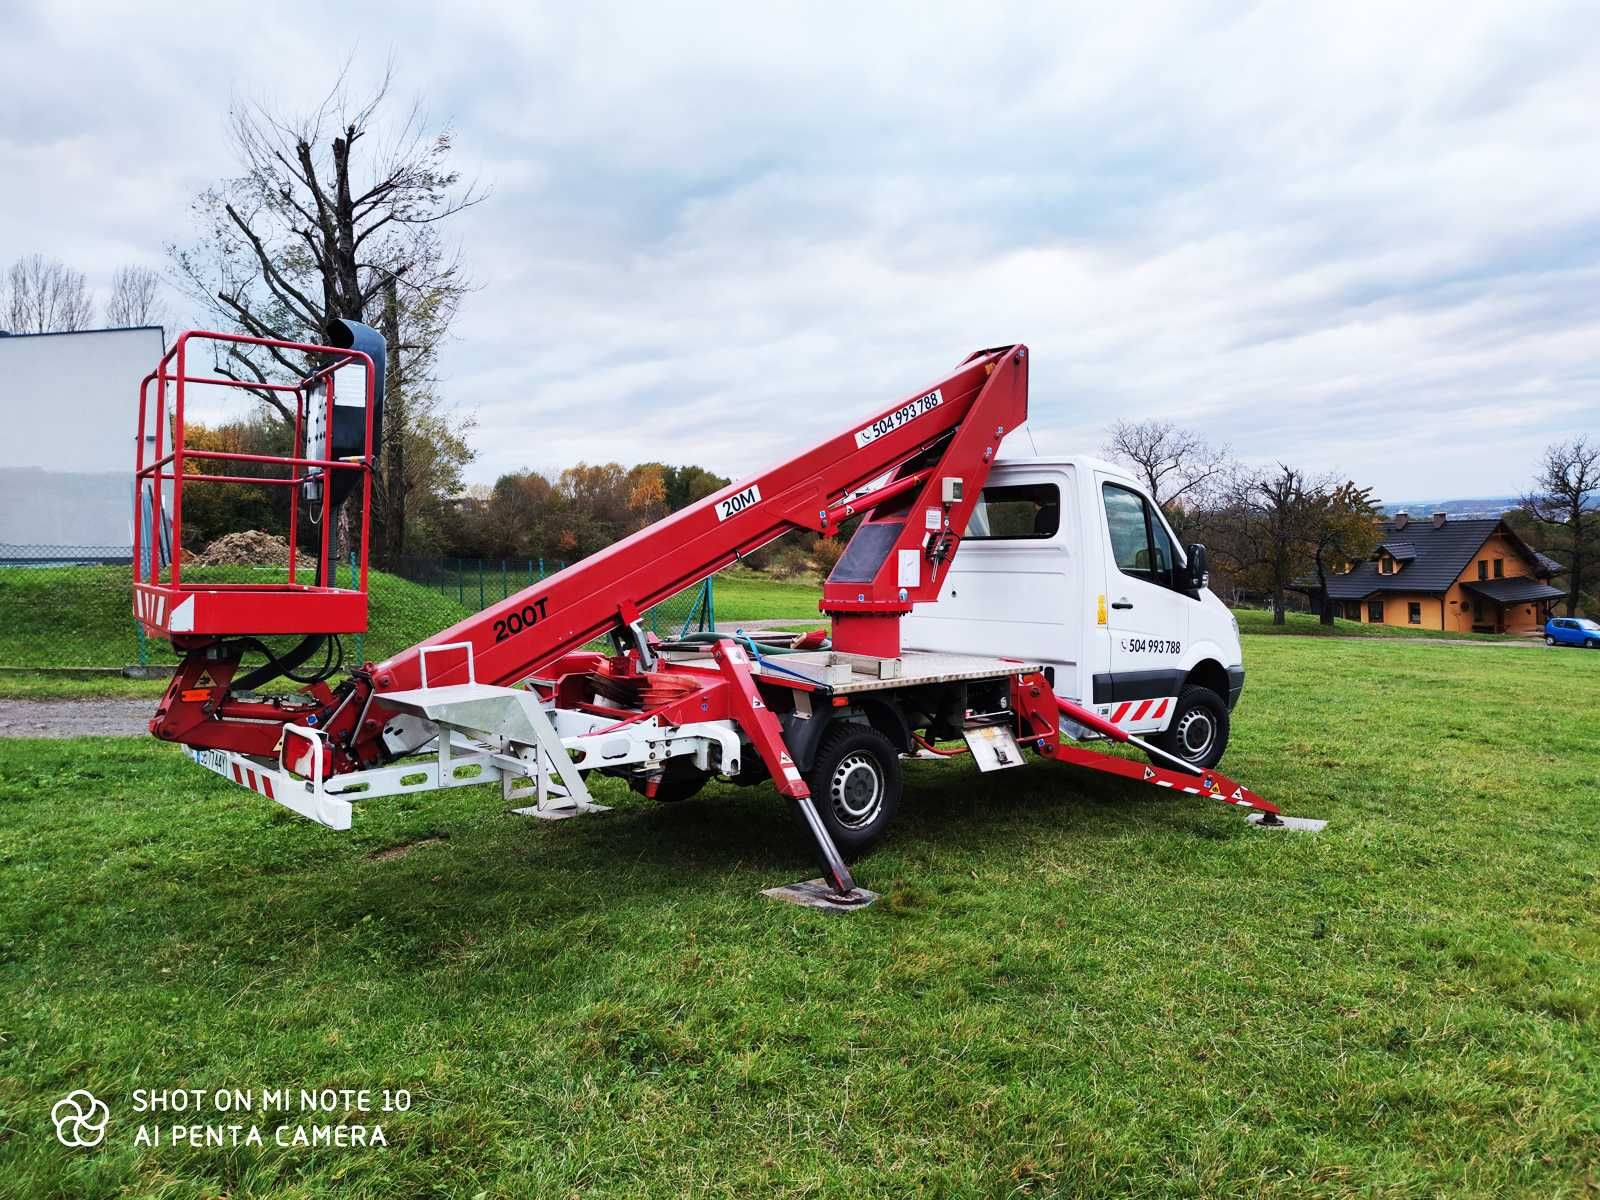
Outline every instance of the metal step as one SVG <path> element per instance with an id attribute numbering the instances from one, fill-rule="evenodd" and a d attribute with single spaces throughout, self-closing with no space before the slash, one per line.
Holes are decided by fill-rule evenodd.
<path id="1" fill-rule="evenodd" d="M 376 697 L 384 706 L 425 719 L 440 728 L 499 743 L 505 754 L 524 764 L 524 772 L 508 772 L 502 776 L 502 793 L 507 801 L 533 799 L 535 803 L 517 808 L 517 812 L 546 819 L 560 819 L 581 813 L 610 811 L 594 802 L 538 696 L 526 690 L 472 682 L 383 693 Z M 448 754 L 447 739 L 441 738 L 441 753 Z"/>

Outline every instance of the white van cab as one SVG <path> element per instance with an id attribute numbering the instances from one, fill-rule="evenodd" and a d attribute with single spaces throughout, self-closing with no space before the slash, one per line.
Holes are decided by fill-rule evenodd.
<path id="1" fill-rule="evenodd" d="M 1180 549 L 1158 506 L 1122 467 L 1090 457 L 1002 457 L 995 464 L 937 601 L 903 618 L 903 642 L 908 649 L 1018 658 L 1043 664 L 1057 694 L 1086 706 L 1130 733 L 1151 736 L 1158 745 L 1200 766 L 1214 766 L 1222 757 L 1229 735 L 1229 716 L 1243 688 L 1244 672 L 1237 620 L 1207 587 L 1204 547 Z"/>

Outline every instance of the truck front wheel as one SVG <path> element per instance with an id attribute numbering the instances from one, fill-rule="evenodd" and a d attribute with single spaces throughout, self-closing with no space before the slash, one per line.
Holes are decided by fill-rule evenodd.
<path id="1" fill-rule="evenodd" d="M 824 735 L 807 782 L 817 811 L 842 855 L 849 859 L 864 853 L 882 839 L 896 812 L 902 788 L 902 776 L 897 751 L 885 736 L 869 725 L 840 722 Z"/>
<path id="2" fill-rule="evenodd" d="M 1196 684 L 1182 688 L 1170 725 L 1155 740 L 1160 747 L 1202 768 L 1214 767 L 1223 756 L 1229 736 L 1229 715 L 1225 701 L 1211 689 Z"/>

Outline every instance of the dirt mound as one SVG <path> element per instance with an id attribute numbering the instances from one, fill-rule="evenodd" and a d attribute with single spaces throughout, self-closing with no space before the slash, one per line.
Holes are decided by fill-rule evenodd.
<path id="1" fill-rule="evenodd" d="M 195 565 L 210 566 L 282 566 L 288 563 L 288 544 L 286 540 L 261 531 L 244 531 L 227 534 L 213 541 L 201 553 L 191 560 Z"/>

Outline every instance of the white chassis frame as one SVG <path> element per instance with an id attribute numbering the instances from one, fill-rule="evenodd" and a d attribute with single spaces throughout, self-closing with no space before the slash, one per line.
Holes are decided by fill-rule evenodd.
<path id="1" fill-rule="evenodd" d="M 429 688 L 424 658 L 424 687 L 384 697 L 407 712 L 386 728 L 386 742 L 409 757 L 386 765 L 324 777 L 327 734 L 316 728 L 286 725 L 275 760 L 225 750 L 190 749 L 195 762 L 333 830 L 348 830 L 354 814 L 352 800 L 500 782 L 504 799 L 534 802 L 515 811 L 551 820 L 608 809 L 591 799 L 581 773 L 594 769 L 665 764 L 670 758 L 691 757 L 697 770 L 733 776 L 740 771 L 741 743 L 736 726 L 729 719 L 670 726 L 654 718 L 625 724 L 609 717 L 552 707 L 529 691 L 476 684 L 470 645 L 429 646 L 428 650 L 465 649 L 469 684 Z M 453 709 L 471 706 L 473 726 L 454 724 L 448 719 Z M 488 722 L 511 733 L 499 736 L 481 729 L 486 711 L 497 716 Z M 415 714 L 419 709 L 435 713 L 436 721 Z"/>

